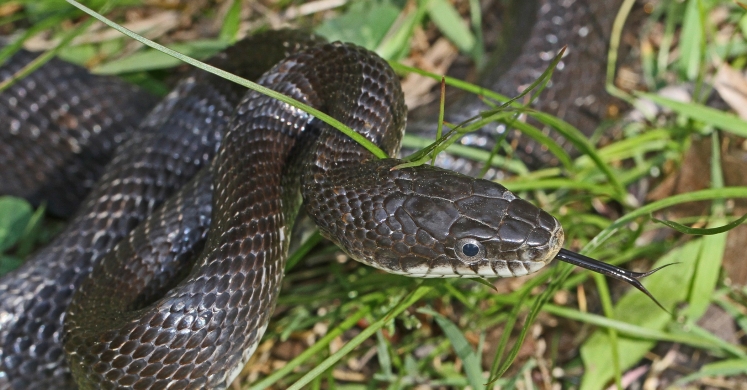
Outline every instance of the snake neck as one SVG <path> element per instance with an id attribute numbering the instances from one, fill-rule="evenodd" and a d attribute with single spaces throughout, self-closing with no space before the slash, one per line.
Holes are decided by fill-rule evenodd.
<path id="1" fill-rule="evenodd" d="M 337 244 L 354 259 L 392 273 L 423 277 L 505 277 L 520 276 L 536 272 L 554 258 L 563 243 L 563 232 L 558 221 L 546 212 L 515 196 L 499 184 L 428 166 L 403 169 L 396 168 L 402 162 L 395 159 L 379 159 L 347 137 L 323 125 L 309 128 L 315 135 L 300 174 L 302 195 L 307 212 L 325 236 Z M 405 120 L 395 114 L 404 109 L 397 79 L 366 61 L 337 61 L 335 70 L 361 67 L 361 71 L 342 73 L 365 75 L 343 81 L 348 87 L 334 83 L 322 83 L 322 89 L 329 98 L 328 113 L 354 128 L 362 135 L 380 146 L 391 155 L 397 150 Z M 344 58 L 345 46 L 338 45 L 332 55 Z M 316 76 L 325 77 L 330 70 L 318 69 Z"/>
<path id="2" fill-rule="evenodd" d="M 111 286 L 121 285 L 129 275 L 141 272 L 138 265 L 128 266 L 128 272 L 113 271 L 131 255 L 155 250 L 157 257 L 168 258 L 169 253 L 157 254 L 164 243 L 148 238 L 149 230 L 159 230 L 159 225 L 147 223 L 136 229 L 121 251 L 104 260 L 99 272 L 95 271 L 89 279 L 105 278 L 104 288 L 85 283 L 76 295 L 66 320 L 66 348 L 74 375 L 83 388 L 96 388 L 110 382 L 129 383 L 133 380 L 123 368 L 136 363 L 144 356 L 159 355 L 166 345 L 173 349 L 185 349 L 189 360 L 180 361 L 181 367 L 165 359 L 159 367 L 173 375 L 168 379 L 155 379 L 157 372 L 142 371 L 139 381 L 157 381 L 179 387 L 184 380 L 183 373 L 190 372 L 190 384 L 213 388 L 225 388 L 252 354 L 264 332 L 276 302 L 287 256 L 290 227 L 299 208 L 300 171 L 305 167 L 335 165 L 334 159 L 351 162 L 347 157 L 364 158 L 371 155 L 352 145 L 339 154 L 323 148 L 339 135 L 320 126 L 306 113 L 255 92 L 249 92 L 239 103 L 224 137 L 222 146 L 212 164 L 212 223 L 205 247 L 194 262 L 187 277 L 159 299 L 112 298 L 113 292 L 103 292 Z M 402 126 L 397 127 L 399 134 L 392 138 L 387 133 L 393 128 L 386 122 L 395 118 L 397 123 L 404 124 L 404 103 L 393 104 L 400 112 L 373 115 L 370 108 L 356 108 L 376 94 L 386 94 L 390 89 L 366 85 L 367 80 L 395 76 L 384 61 L 366 50 L 349 45 L 333 44 L 318 47 L 289 57 L 259 79 L 260 84 L 329 113 L 351 127 L 358 128 L 368 137 L 393 153 L 398 144 Z M 157 220 L 180 222 L 180 218 L 201 218 L 187 193 L 180 192 L 167 203 L 177 208 L 175 212 L 156 213 Z M 143 262 L 143 274 L 157 273 L 147 277 L 133 293 L 136 298 L 159 283 L 161 266 Z M 105 314 L 105 318 L 85 318 L 88 308 L 104 305 L 103 300 L 119 308 Z M 204 186 L 206 174 L 200 174 L 184 191 Z M 187 226 L 165 236 L 176 239 L 193 233 Z M 397 100 L 390 96 L 374 102 Z M 363 100 L 354 99 L 359 94 L 366 96 Z M 143 301 L 152 303 L 142 308 Z"/>

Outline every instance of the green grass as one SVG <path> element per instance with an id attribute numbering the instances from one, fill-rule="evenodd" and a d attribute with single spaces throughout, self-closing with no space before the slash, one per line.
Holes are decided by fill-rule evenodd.
<path id="1" fill-rule="evenodd" d="M 496 283 L 500 292 L 469 280 L 421 280 L 389 275 L 347 260 L 329 244 L 307 245 L 308 254 L 293 265 L 285 279 L 278 307 L 258 353 L 243 374 L 240 388 L 325 388 L 346 389 L 435 387 L 484 389 L 487 378 L 504 387 L 543 386 L 543 379 L 567 388 L 598 389 L 620 379 L 629 368 L 651 362 L 655 346 L 678 342 L 712 359 L 698 370 L 676 375 L 678 387 L 718 376 L 733 379 L 747 372 L 747 350 L 724 341 L 696 324 L 710 304 L 724 309 L 742 332 L 747 331 L 745 290 L 727 285 L 720 262 L 728 241 L 725 233 L 693 237 L 669 233 L 665 239 L 649 240 L 652 235 L 672 229 L 652 220 L 652 214 L 666 220 L 666 208 L 699 200 L 711 201 L 709 213 L 678 221 L 712 229 L 739 218 L 728 199 L 747 198 L 747 188 L 725 186 L 718 147 L 711 151 L 711 187 L 638 206 L 625 189 L 645 178 L 659 181 L 681 163 L 692 142 L 709 137 L 718 146 L 727 137 L 746 136 L 747 123 L 734 115 L 693 103 L 678 103 L 647 93 L 643 96 L 671 109 L 673 114 L 652 122 L 623 124 L 623 138 L 599 148 L 580 137 L 576 129 L 544 113 L 534 114 L 539 121 L 555 126 L 585 153 L 581 157 L 559 156 L 563 166 L 530 172 L 519 160 L 496 158 L 493 162 L 515 174 L 504 185 L 558 217 L 566 229 L 566 242 L 586 254 L 617 265 L 633 261 L 646 269 L 672 262 L 679 263 L 647 278 L 644 284 L 675 316 L 665 313 L 639 291 L 608 287 L 604 278 L 577 271 L 563 263 L 517 283 L 509 279 Z M 660 52 L 641 54 L 644 83 L 653 92 L 673 79 L 693 82 L 696 91 L 707 90 L 704 80 L 712 73 L 715 56 L 741 67 L 745 62 L 742 11 L 731 7 L 728 22 L 737 27 L 727 46 L 713 40 L 718 27 L 709 24 L 708 12 L 725 2 L 688 0 L 681 4 L 672 2 L 653 12 L 664 26 Z M 454 44 L 478 62 L 482 61 L 481 36 L 451 20 L 450 1 L 434 1 L 409 8 L 402 18 L 396 2 L 364 1 L 342 9 L 334 15 L 314 15 L 307 19 L 329 38 L 351 41 L 375 49 L 395 64 L 407 56 L 414 30 L 432 18 L 445 37 L 459 37 Z M 61 52 L 66 59 L 84 64 L 96 55 L 105 58 L 94 70 L 122 75 L 131 80 L 160 83 L 159 70 L 179 63 L 149 48 L 124 57 L 118 57 L 127 39 L 117 38 L 104 43 L 79 46 Z M 45 234 L 41 213 L 13 202 L 14 214 L 2 207 L 15 200 L 2 199 L 0 211 L 0 271 L 17 264 Z M 241 27 L 240 6 L 234 1 L 226 11 L 218 36 L 166 45 L 203 59 L 233 41 Z M 70 38 L 79 33 L 59 20 L 81 21 L 80 16 L 63 4 L 59 8 L 31 6 L 20 13 L 30 30 L 51 30 L 57 36 Z M 306 350 L 280 368 L 263 350 L 281 344 Z M 455 145 L 449 151 L 484 160 L 487 152 Z M 139 5 L 115 5 L 113 19 L 122 19 L 122 10 Z M 406 145 L 425 145 L 421 140 L 406 136 Z M 0 23 L 16 23 L 19 15 L 12 15 Z M 376 24 L 360 26 L 365 14 Z M 533 323 L 541 326 L 542 334 L 535 338 Z M 549 375 L 556 367 L 565 373 L 559 377 Z M 480 16 L 473 14 L 470 24 L 479 23 Z M 207 18 L 211 11 L 204 9 L 198 15 Z M 678 51 L 669 50 L 674 41 L 679 44 Z M 287 9 L 286 2 L 273 11 Z M 537 383 L 524 383 L 531 376 Z"/>

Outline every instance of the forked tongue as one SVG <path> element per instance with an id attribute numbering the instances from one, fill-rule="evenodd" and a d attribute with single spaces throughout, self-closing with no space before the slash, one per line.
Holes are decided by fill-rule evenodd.
<path id="1" fill-rule="evenodd" d="M 660 308 L 669 313 L 659 302 L 641 283 L 638 279 L 652 274 L 666 267 L 677 263 L 668 264 L 644 273 L 629 271 L 607 263 L 602 262 L 566 249 L 560 249 L 555 258 L 561 261 L 568 263 L 608 276 L 617 280 L 625 282 L 633 286 L 645 294 L 659 306 Z"/>

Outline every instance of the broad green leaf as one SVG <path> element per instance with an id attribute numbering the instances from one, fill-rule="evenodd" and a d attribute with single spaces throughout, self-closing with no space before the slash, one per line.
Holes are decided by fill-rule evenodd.
<path id="1" fill-rule="evenodd" d="M 2 276 L 13 270 L 17 268 L 22 264 L 23 260 L 15 256 L 0 255 L 0 276 Z"/>
<path id="2" fill-rule="evenodd" d="M 674 249 L 658 261 L 653 267 L 657 267 L 672 263 L 680 263 L 647 277 L 644 283 L 649 290 L 668 310 L 673 311 L 677 305 L 688 298 L 688 290 L 686 286 L 690 285 L 697 260 L 704 244 L 701 238 Z M 586 369 L 580 390 L 593 390 L 602 388 L 613 377 L 613 367 L 609 364 L 612 360 L 610 340 L 605 329 L 599 329 L 582 345 L 580 352 Z M 660 308 L 641 292 L 631 289 L 619 302 L 614 310 L 613 319 L 650 329 L 663 330 L 671 320 L 671 316 Z M 638 339 L 619 334 L 617 338 L 619 367 L 622 372 L 637 362 L 655 345 L 656 341 Z"/>
<path id="3" fill-rule="evenodd" d="M 33 214 L 32 206 L 24 200 L 19 198 L 6 196 L 0 197 L 0 252 L 4 251 L 16 244 L 18 240 L 22 237 L 26 227 L 31 219 Z"/>
<path id="4" fill-rule="evenodd" d="M 402 10 L 388 1 L 380 1 L 368 0 L 364 1 L 352 2 L 345 13 L 336 18 L 326 21 L 316 28 L 315 32 L 325 37 L 330 41 L 340 41 L 353 43 L 372 50 L 380 44 L 390 28 Z"/>
<path id="5" fill-rule="evenodd" d="M 711 302 L 713 294 L 717 284 L 722 262 L 724 252 L 726 247 L 727 233 L 716 234 L 703 237 L 703 245 L 698 255 L 697 261 L 691 284 L 688 284 L 689 288 L 688 306 L 684 313 L 688 316 L 691 321 L 697 321 L 705 312 Z"/>
<path id="6" fill-rule="evenodd" d="M 65 61 L 80 65 L 85 67 L 87 61 L 88 61 L 93 57 L 99 54 L 95 46 L 93 45 L 79 45 L 75 46 L 69 46 L 57 53 L 57 56 L 61 59 Z"/>

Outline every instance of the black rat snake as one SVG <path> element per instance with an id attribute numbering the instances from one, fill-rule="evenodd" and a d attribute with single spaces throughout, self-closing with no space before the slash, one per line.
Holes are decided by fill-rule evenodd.
<path id="1" fill-rule="evenodd" d="M 558 220 L 494 183 L 431 167 L 392 169 L 399 160 L 377 159 L 357 143 L 305 113 L 253 92 L 243 95 L 243 88 L 203 72 L 194 72 L 177 86 L 124 142 L 64 232 L 15 271 L 0 280 L 0 389 L 73 387 L 71 371 L 80 388 L 225 388 L 252 353 L 265 329 L 276 300 L 290 238 L 290 228 L 300 207 L 299 190 L 306 210 L 323 233 L 355 259 L 389 272 L 425 277 L 517 276 L 535 272 L 555 257 L 638 284 L 638 274 L 616 269 L 560 248 L 564 239 Z M 404 130 L 406 110 L 398 79 L 384 61 L 366 50 L 343 44 L 321 44 L 317 37 L 283 30 L 248 38 L 210 60 L 213 65 L 253 80 L 276 63 L 258 82 L 328 113 L 394 156 Z M 573 28 L 599 5 L 581 2 L 562 5 L 539 1 L 534 39 L 565 14 Z M 23 94 L 35 90 L 60 64 L 52 64 L 18 85 Z M 64 122 L 78 128 L 68 106 L 42 123 Z M 19 109 L 16 96 L 13 114 L 32 119 L 40 106 L 34 102 Z M 599 102 L 582 99 L 563 109 L 580 108 Z M 145 106 L 148 101 L 130 89 L 125 95 Z M 42 100 L 61 95 L 51 85 Z M 127 90 L 113 84 L 110 94 Z M 95 112 L 110 112 L 102 102 Z M 94 139 L 97 131 L 81 131 Z M 114 113 L 116 124 L 126 121 Z M 97 118 L 88 111 L 82 118 Z"/>

